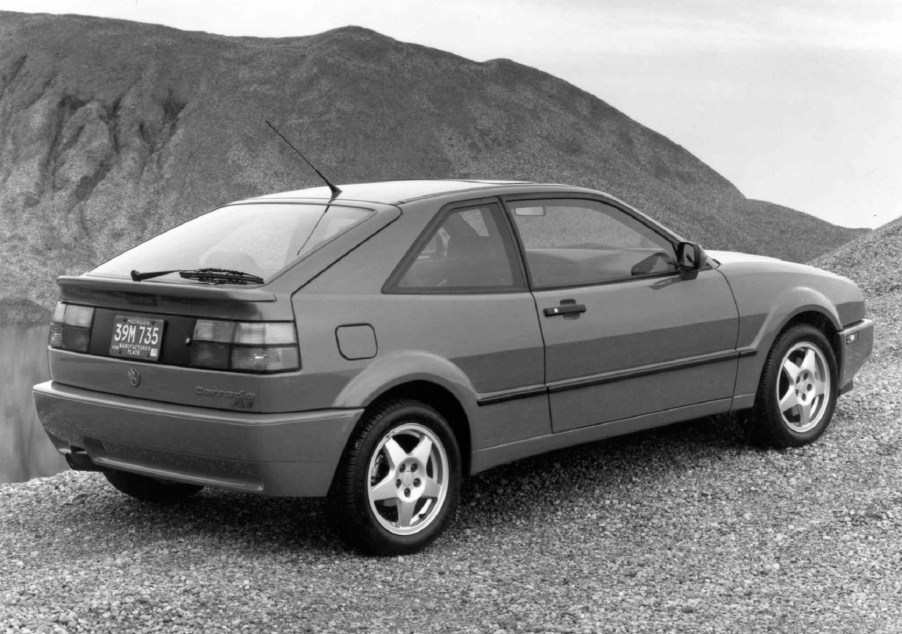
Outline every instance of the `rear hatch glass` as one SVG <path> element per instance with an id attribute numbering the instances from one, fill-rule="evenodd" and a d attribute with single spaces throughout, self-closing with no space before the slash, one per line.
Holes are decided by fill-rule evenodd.
<path id="1" fill-rule="evenodd" d="M 132 271 L 142 272 L 172 270 L 171 274 L 158 277 L 158 281 L 182 281 L 177 271 L 210 268 L 231 270 L 258 276 L 267 282 L 297 259 L 311 252 L 365 219 L 374 212 L 368 210 L 331 204 L 281 203 L 258 202 L 230 205 L 200 216 L 161 234 L 91 270 L 90 275 L 130 278 Z"/>

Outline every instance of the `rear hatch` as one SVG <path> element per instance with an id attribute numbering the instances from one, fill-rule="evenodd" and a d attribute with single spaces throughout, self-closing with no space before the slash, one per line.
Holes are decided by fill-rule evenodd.
<path id="1" fill-rule="evenodd" d="M 283 324 L 292 330 L 288 343 L 299 357 L 289 301 L 279 301 L 275 295 L 258 290 L 236 290 L 213 288 L 176 288 L 163 284 L 118 282 L 85 278 L 60 278 L 63 300 L 57 307 L 51 327 L 50 344 L 50 367 L 52 379 L 58 383 L 93 391 L 161 402 L 234 410 L 261 411 L 260 378 L 278 374 L 280 370 L 256 371 L 229 367 L 234 341 L 235 324 Z M 215 350 L 212 356 L 204 348 L 217 348 L 229 360 L 216 366 Z M 211 323 L 231 332 L 210 337 Z M 267 347 L 243 348 L 251 354 L 266 354 Z M 124 288 L 141 284 L 141 293 Z M 281 371 L 296 372 L 300 367 L 289 367 Z"/>
<path id="2" fill-rule="evenodd" d="M 296 382 L 302 366 L 290 295 L 400 214 L 396 207 L 385 213 L 358 205 L 327 202 L 258 202 L 228 206 L 183 224 L 124 253 L 80 277 L 60 277 L 62 296 L 51 325 L 51 377 L 58 384 L 145 400 L 235 411 L 279 412 L 304 410 Z"/>

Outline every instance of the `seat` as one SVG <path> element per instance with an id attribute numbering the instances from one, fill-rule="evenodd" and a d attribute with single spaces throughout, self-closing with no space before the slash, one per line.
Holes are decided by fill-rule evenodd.
<path id="1" fill-rule="evenodd" d="M 447 257 L 448 286 L 454 288 L 510 287 L 513 283 L 513 275 L 501 240 L 490 236 L 466 235 L 457 235 L 448 242 Z"/>

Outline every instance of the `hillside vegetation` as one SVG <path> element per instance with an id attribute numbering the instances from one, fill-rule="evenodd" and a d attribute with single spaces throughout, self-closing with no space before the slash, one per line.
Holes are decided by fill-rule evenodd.
<path id="1" fill-rule="evenodd" d="M 56 298 L 55 275 L 84 271 L 165 228 L 233 199 L 321 183 L 263 124 L 268 118 L 299 144 L 327 175 L 339 183 L 400 178 L 507 178 L 571 183 L 602 189 L 638 207 L 685 236 L 712 248 L 743 250 L 804 262 L 858 235 L 802 213 L 744 197 L 731 183 L 679 146 L 589 94 L 557 78 L 504 59 L 478 63 L 445 52 L 400 42 L 362 28 L 348 27 L 309 37 L 269 39 L 227 37 L 107 19 L 0 12 L 0 276 L 0 316 L 28 319 L 43 314 Z"/>

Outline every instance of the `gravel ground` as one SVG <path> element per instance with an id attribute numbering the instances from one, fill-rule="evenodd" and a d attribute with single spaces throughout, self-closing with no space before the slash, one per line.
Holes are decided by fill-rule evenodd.
<path id="1" fill-rule="evenodd" d="M 0 632 L 852 632 L 902 632 L 902 343 L 902 294 L 896 293 L 868 302 L 878 326 L 878 344 L 854 391 L 840 399 L 831 429 L 813 446 L 781 452 L 751 449 L 732 417 L 706 419 L 572 449 L 498 468 L 468 481 L 456 523 L 435 545 L 419 555 L 386 559 L 365 558 L 347 551 L 327 532 L 317 501 L 265 499 L 212 491 L 167 510 L 142 504 L 115 492 L 100 475 L 71 472 L 22 484 L 0 486 Z"/>

